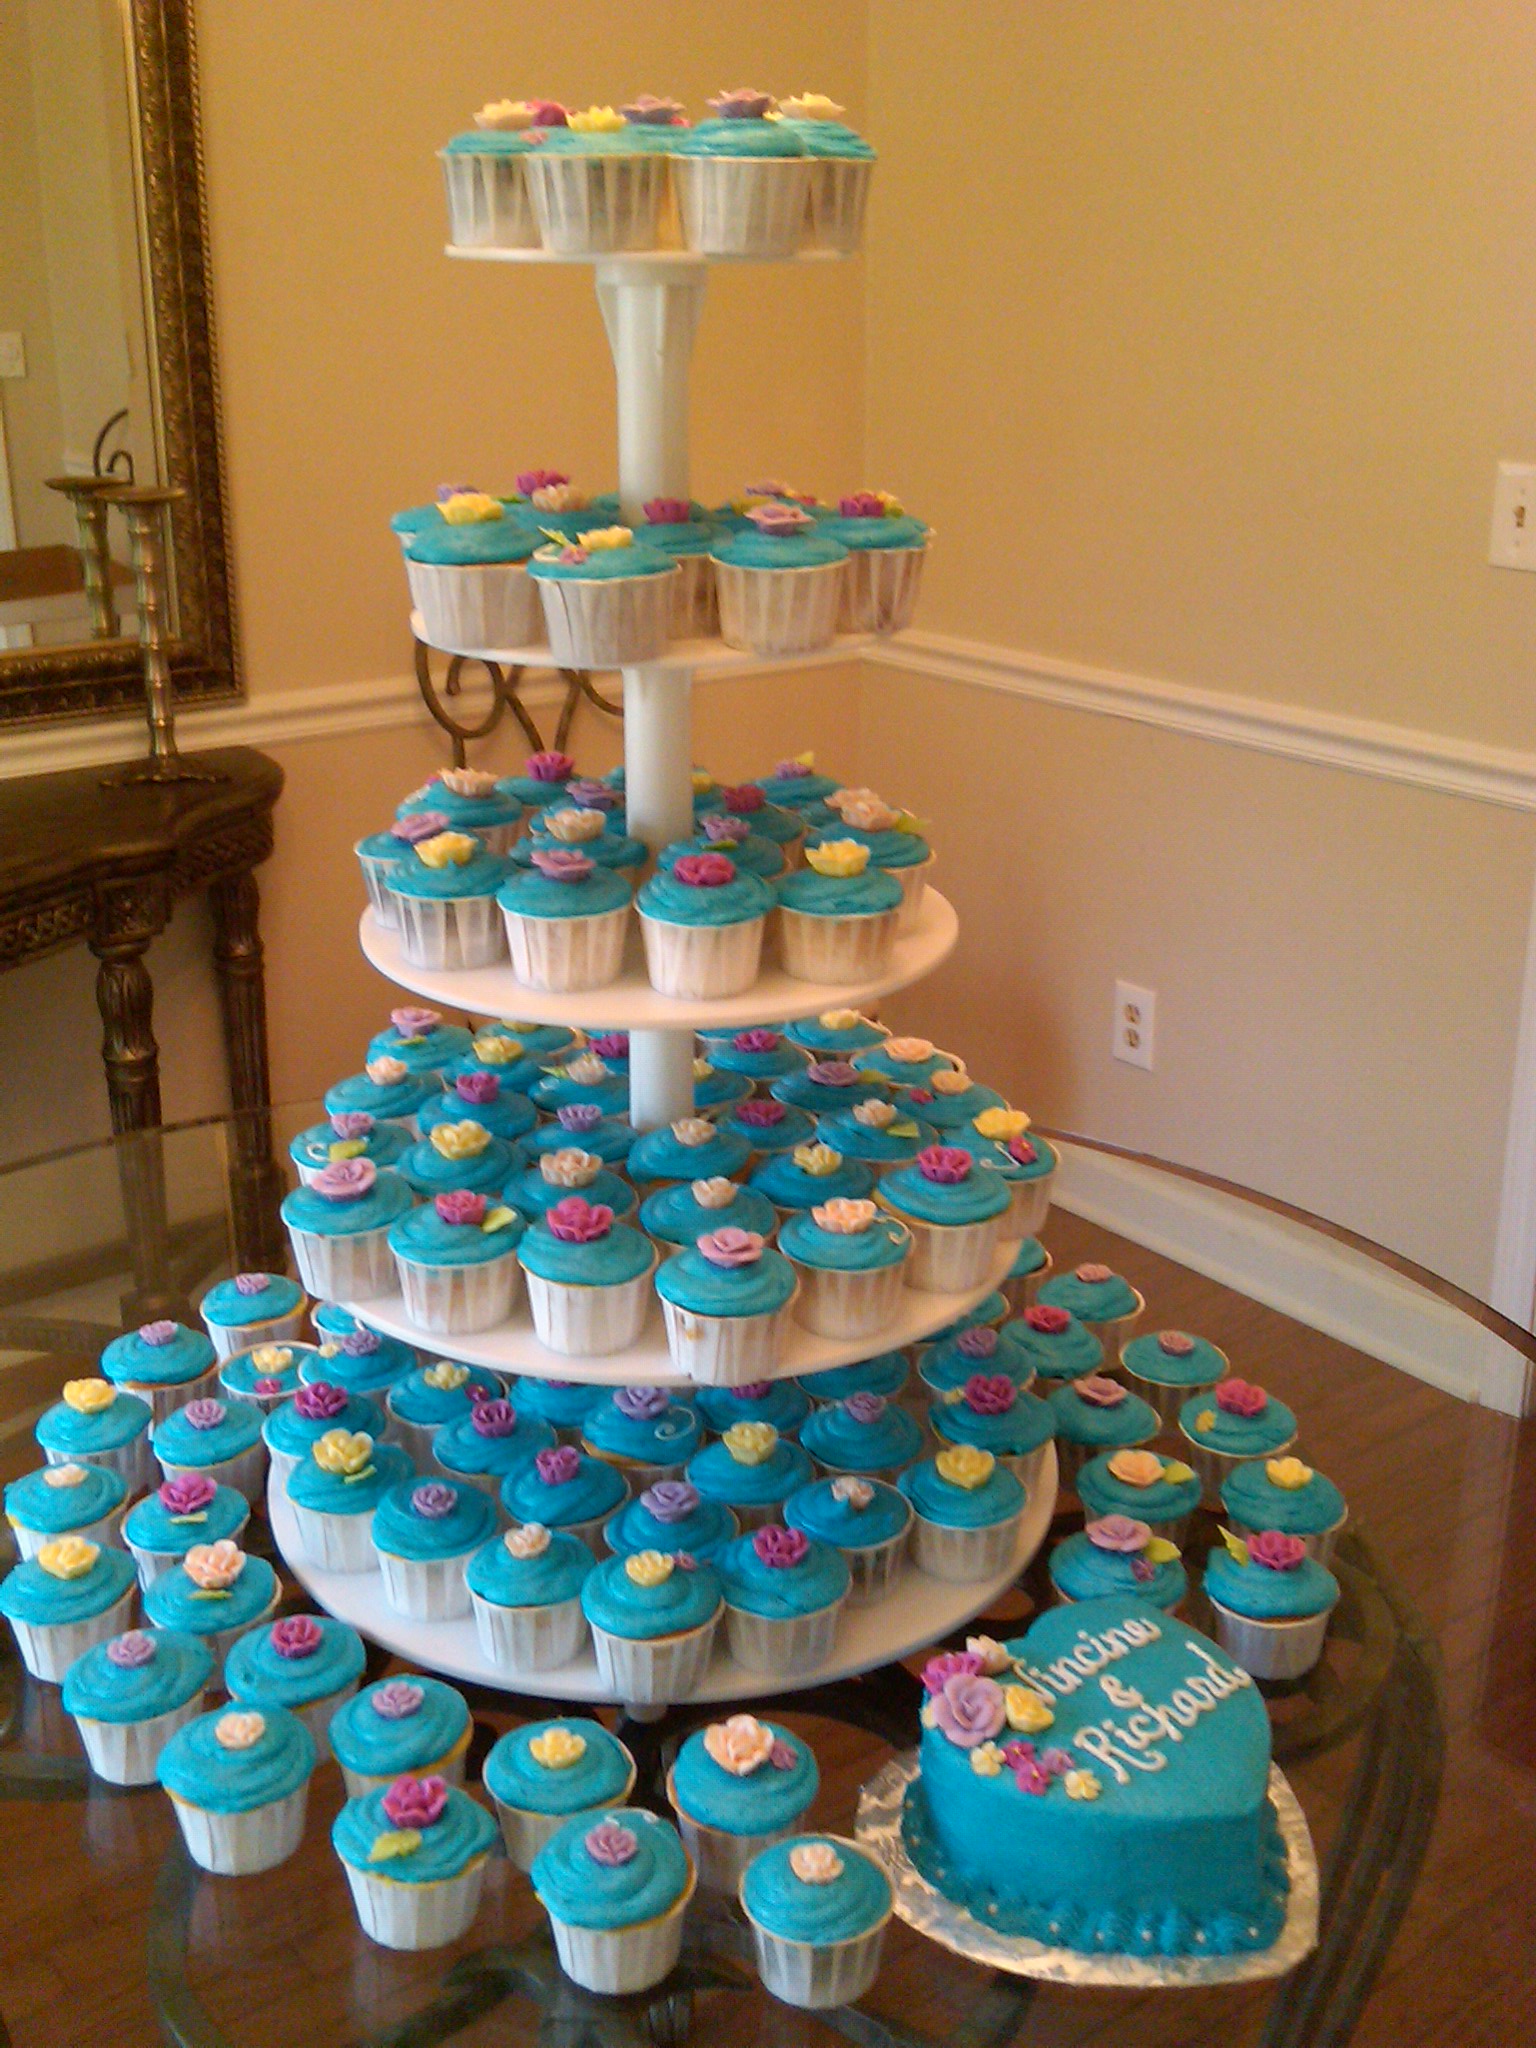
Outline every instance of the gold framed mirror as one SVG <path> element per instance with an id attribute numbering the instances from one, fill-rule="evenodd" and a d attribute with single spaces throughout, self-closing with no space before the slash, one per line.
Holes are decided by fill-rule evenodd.
<path id="1" fill-rule="evenodd" d="M 231 603 L 191 0 L 14 0 L 0 10 L 0 167 L 8 197 L 0 216 L 0 724 L 30 723 L 143 711 L 144 690 L 122 511 L 108 505 L 104 543 L 89 543 L 93 479 L 180 486 L 172 512 L 171 670 L 177 707 L 228 700 L 241 695 Z"/>

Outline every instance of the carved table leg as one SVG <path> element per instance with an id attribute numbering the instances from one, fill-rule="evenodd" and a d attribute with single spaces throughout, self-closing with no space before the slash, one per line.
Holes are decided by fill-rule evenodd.
<path id="1" fill-rule="evenodd" d="M 213 883 L 210 894 L 215 926 L 215 948 L 232 1102 L 235 1113 L 231 1190 L 237 1261 L 243 1268 L 284 1271 L 288 1253 L 276 1210 L 285 1187 L 273 1156 L 262 943 L 259 933 L 259 892 L 253 872 L 246 870 Z"/>
<path id="2" fill-rule="evenodd" d="M 157 1048 L 152 1025 L 153 986 L 143 958 L 154 930 L 159 929 L 158 904 L 125 898 L 109 900 L 106 923 L 118 932 L 90 940 L 98 962 L 97 999 L 104 1026 L 103 1053 L 113 1128 L 120 1140 L 117 1148 L 118 1170 L 134 1284 L 122 1303 L 125 1323 L 132 1325 L 156 1318 L 184 1314 L 186 1306 L 171 1277 L 163 1158 L 158 1127 L 161 1117 Z"/>

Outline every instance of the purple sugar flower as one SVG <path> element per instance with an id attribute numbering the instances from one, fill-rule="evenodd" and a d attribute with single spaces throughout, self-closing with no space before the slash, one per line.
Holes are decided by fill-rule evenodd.
<path id="1" fill-rule="evenodd" d="M 281 1379 L 266 1374 L 253 1379 L 252 1392 L 259 1397 L 266 1398 L 281 1394 L 283 1390 L 283 1383 Z"/>
<path id="2" fill-rule="evenodd" d="M 367 1357 L 375 1355 L 381 1350 L 383 1341 L 379 1334 L 369 1329 L 360 1328 L 341 1334 L 339 1341 L 339 1350 L 348 1357 Z"/>
<path id="3" fill-rule="evenodd" d="M 407 844 L 413 845 L 449 829 L 450 821 L 446 813 L 435 810 L 424 810 L 395 820 L 389 829 L 392 835 Z"/>
<path id="4" fill-rule="evenodd" d="M 406 1680 L 393 1680 L 383 1684 L 369 1696 L 372 1710 L 381 1718 L 391 1721 L 406 1719 L 420 1711 L 425 1699 L 425 1694 L 421 1686 Z"/>
<path id="5" fill-rule="evenodd" d="M 518 495 L 530 498 L 535 490 L 563 485 L 570 482 L 569 474 L 546 469 L 534 469 L 517 475 L 514 480 Z M 566 126 L 565 112 L 558 103 L 535 101 L 532 105 L 536 127 Z M 559 777 L 541 777 L 534 763 L 543 760 L 559 760 L 566 758 L 558 755 L 533 755 L 527 762 L 528 773 L 536 779 L 564 779 Z"/>
<path id="6" fill-rule="evenodd" d="M 676 100 L 645 93 L 620 108 L 625 120 L 632 124 L 676 126 L 687 125 L 683 105 Z M 656 503 L 672 503 L 681 501 L 653 500 L 643 508 L 650 519 L 657 517 L 652 508 Z"/>
<path id="7" fill-rule="evenodd" d="M 657 1386 L 636 1385 L 619 1388 L 613 1395 L 613 1402 L 618 1411 L 630 1419 L 647 1420 L 655 1419 L 665 1413 L 670 1404 L 669 1397 L 665 1390 Z"/>
<path id="8" fill-rule="evenodd" d="M 964 1357 L 977 1360 L 990 1359 L 997 1353 L 999 1342 L 997 1330 L 986 1326 L 977 1326 L 961 1332 L 955 1341 L 955 1348 Z"/>
<path id="9" fill-rule="evenodd" d="M 539 1478 L 545 1485 L 558 1486 L 569 1484 L 579 1476 L 581 1468 L 581 1453 L 572 1446 L 565 1445 L 541 1450 L 535 1456 L 534 1465 Z"/>
<path id="10" fill-rule="evenodd" d="M 738 1385 L 728 1390 L 731 1397 L 744 1402 L 761 1400 L 767 1397 L 771 1390 L 772 1382 L 766 1379 Z"/>
<path id="11" fill-rule="evenodd" d="M 858 491 L 839 498 L 838 508 L 840 516 L 847 518 L 882 518 L 886 515 L 883 502 L 877 493 L 870 491 Z"/>
<path id="12" fill-rule="evenodd" d="M 598 1105 L 587 1103 L 569 1103 L 561 1106 L 556 1113 L 556 1119 L 562 1129 L 573 1134 L 582 1134 L 592 1131 L 602 1120 L 602 1111 Z"/>
<path id="13" fill-rule="evenodd" d="M 646 521 L 651 524 L 678 524 L 689 523 L 691 519 L 691 507 L 687 499 L 659 497 L 643 503 L 642 510 Z"/>
<path id="14" fill-rule="evenodd" d="M 696 1240 L 696 1250 L 713 1265 L 727 1269 L 735 1269 L 754 1263 L 761 1258 L 767 1243 L 760 1233 L 729 1226 L 702 1235 Z"/>
<path id="15" fill-rule="evenodd" d="M 859 1391 L 845 1398 L 841 1404 L 844 1413 L 853 1421 L 861 1425 L 870 1425 L 879 1421 L 886 1411 L 887 1401 L 885 1397 L 870 1391 Z"/>
<path id="16" fill-rule="evenodd" d="M 787 1113 L 785 1105 L 770 1098 L 749 1098 L 741 1103 L 734 1112 L 735 1121 L 750 1128 L 769 1129 L 783 1121 Z"/>
<path id="17" fill-rule="evenodd" d="M 597 1035 L 590 1040 L 589 1050 L 606 1061 L 621 1060 L 628 1056 L 630 1044 L 629 1035 L 626 1031 L 615 1031 Z"/>
<path id="18" fill-rule="evenodd" d="M 158 1500 L 173 1519 L 201 1514 L 214 1499 L 218 1489 L 215 1481 L 203 1474 L 182 1474 L 164 1481 L 158 1490 Z"/>
<path id="19" fill-rule="evenodd" d="M 1020 1166 L 1028 1166 L 1037 1162 L 1039 1155 L 1037 1149 L 1029 1138 L 1021 1135 L 1008 1141 L 1005 1149 L 1012 1160 Z"/>
<path id="20" fill-rule="evenodd" d="M 130 1630 L 112 1639 L 106 1646 L 106 1655 L 109 1662 L 121 1669 L 129 1670 L 142 1668 L 153 1660 L 156 1654 L 156 1645 L 152 1634 L 142 1630 Z"/>
<path id="21" fill-rule="evenodd" d="M 977 1652 L 968 1651 L 939 1653 L 927 1661 L 921 1675 L 922 1684 L 928 1694 L 937 1696 L 952 1677 L 985 1675 L 983 1660 Z"/>
<path id="22" fill-rule="evenodd" d="M 495 1103 L 499 1099 L 501 1084 L 498 1076 L 489 1072 L 476 1071 L 455 1076 L 453 1087 L 455 1094 L 465 1103 L 482 1106 Z"/>
<path id="23" fill-rule="evenodd" d="M 458 1500 L 457 1490 L 450 1484 L 428 1481 L 415 1487 L 410 1496 L 410 1507 L 413 1513 L 427 1520 L 443 1519 L 454 1511 Z"/>
<path id="24" fill-rule="evenodd" d="M 640 1503 L 657 1522 L 667 1525 L 675 1524 L 687 1518 L 697 1510 L 701 1498 L 697 1490 L 688 1482 L 680 1480 L 661 1480 L 654 1483 L 641 1494 Z"/>
<path id="25" fill-rule="evenodd" d="M 472 1405 L 470 1416 L 470 1426 L 479 1437 L 490 1439 L 502 1439 L 514 1434 L 518 1426 L 518 1418 L 514 1405 L 506 1398 L 494 1398 Z"/>
<path id="26" fill-rule="evenodd" d="M 787 1770 L 794 1769 L 798 1762 L 797 1754 L 793 1746 L 781 1738 L 776 1738 L 768 1755 L 769 1767 L 779 1770 Z"/>
<path id="27" fill-rule="evenodd" d="M 142 1343 L 155 1348 L 162 1347 L 175 1341 L 178 1326 L 173 1320 L 161 1319 L 140 1325 L 137 1333 Z"/>
<path id="28" fill-rule="evenodd" d="M 963 1182 L 970 1174 L 973 1162 L 969 1153 L 958 1147 L 941 1145 L 925 1147 L 916 1155 L 916 1164 L 921 1175 L 931 1182 L 942 1185 L 951 1185 Z"/>
<path id="29" fill-rule="evenodd" d="M 483 1223 L 487 1206 L 484 1194 L 467 1190 L 449 1190 L 434 1196 L 434 1209 L 439 1219 L 450 1226 L 478 1226 Z"/>
<path id="30" fill-rule="evenodd" d="M 1004 1762 L 1012 1772 L 1019 1790 L 1033 1796 L 1042 1796 L 1049 1791 L 1052 1779 L 1037 1757 L 1034 1745 L 1026 1741 L 1015 1741 L 1005 1745 L 1002 1752 Z"/>
<path id="31" fill-rule="evenodd" d="M 259 1295 L 266 1291 L 270 1284 L 269 1277 L 263 1273 L 241 1273 L 234 1276 L 233 1284 L 237 1292 L 244 1297 Z M 368 1119 L 371 1128 L 372 1119 Z"/>
<path id="32" fill-rule="evenodd" d="M 311 1184 L 311 1191 L 329 1201 L 340 1203 L 361 1200 L 374 1188 L 377 1175 L 373 1163 L 362 1157 L 355 1157 L 329 1164 L 317 1174 Z"/>
<path id="33" fill-rule="evenodd" d="M 1301 1565 L 1307 1554 L 1305 1542 L 1299 1537 L 1275 1531 L 1263 1531 L 1246 1539 L 1250 1562 L 1276 1572 L 1295 1570 Z"/>
<path id="34" fill-rule="evenodd" d="M 757 1027 L 737 1033 L 732 1041 L 733 1050 L 750 1054 L 772 1053 L 777 1050 L 781 1042 L 780 1035 L 767 1028 Z"/>
<path id="35" fill-rule="evenodd" d="M 766 1525 L 753 1532 L 751 1540 L 753 1549 L 757 1557 L 764 1565 L 774 1569 L 792 1568 L 804 1561 L 809 1551 L 809 1540 L 803 1531 L 776 1525 Z"/>
<path id="36" fill-rule="evenodd" d="M 773 106 L 773 95 L 749 88 L 738 88 L 726 91 L 709 99 L 707 103 L 722 120 L 764 119 Z"/>
<path id="37" fill-rule="evenodd" d="M 618 795 L 603 783 L 592 778 L 576 778 L 567 783 L 567 793 L 576 807 L 582 809 L 595 809 L 607 812 L 615 810 L 618 806 Z"/>
<path id="38" fill-rule="evenodd" d="M 578 883 L 588 879 L 594 873 L 595 865 L 590 857 L 573 849 L 561 847 L 547 849 L 535 847 L 529 855 L 532 863 L 547 880 L 563 883 Z"/>
<path id="39" fill-rule="evenodd" d="M 547 750 L 530 754 L 525 765 L 527 774 L 533 780 L 547 784 L 568 782 L 577 766 L 573 758 L 562 752 Z M 565 477 L 557 477 L 552 473 L 545 473 L 537 489 L 554 482 L 564 483 L 570 480 Z M 523 479 L 519 478 L 518 484 L 520 491 Z"/>
<path id="40" fill-rule="evenodd" d="M 441 1015 L 434 1010 L 416 1005 L 406 1005 L 392 1009 L 390 1013 L 391 1024 L 401 1041 L 412 1041 L 429 1036 L 441 1022 Z"/>
<path id="41" fill-rule="evenodd" d="M 609 1205 L 588 1203 L 582 1196 L 570 1195 L 553 1204 L 546 1213 L 545 1223 L 552 1235 L 564 1242 L 583 1244 L 597 1242 L 608 1234 L 614 1224 L 614 1212 Z"/>
<path id="42" fill-rule="evenodd" d="M 947 1679 L 939 1691 L 930 1697 L 936 1724 L 953 1745 L 970 1749 L 992 1739 L 1004 1725 L 1006 1717 L 1003 1690 L 995 1681 L 977 1673 L 956 1673 Z"/>
<path id="43" fill-rule="evenodd" d="M 721 813 L 709 813 L 703 820 L 704 835 L 712 842 L 738 846 L 750 836 L 750 826 L 745 819 Z"/>
<path id="44" fill-rule="evenodd" d="M 620 1867 L 630 1862 L 638 1852 L 638 1839 L 630 1829 L 616 1822 L 604 1821 L 592 1828 L 584 1838 L 584 1847 L 595 1863 L 608 1868 Z"/>
<path id="45" fill-rule="evenodd" d="M 347 1405 L 348 1397 L 344 1389 L 332 1383 L 318 1381 L 299 1386 L 294 1398 L 295 1413 L 307 1421 L 331 1420 L 343 1412 Z"/>
<path id="46" fill-rule="evenodd" d="M 227 1412 L 224 1404 L 217 1399 L 199 1398 L 186 1404 L 183 1411 L 185 1419 L 189 1426 L 199 1431 L 208 1431 L 219 1427 L 225 1422 Z"/>
<path id="47" fill-rule="evenodd" d="M 989 1416 L 1007 1413 L 1015 1405 L 1018 1391 L 1012 1380 L 1003 1374 L 991 1375 L 975 1374 L 966 1379 L 963 1399 L 974 1414 Z"/>
<path id="48" fill-rule="evenodd" d="M 1092 1546 L 1113 1553 L 1129 1555 L 1142 1551 L 1152 1535 L 1147 1523 L 1128 1516 L 1116 1514 L 1097 1518 L 1086 1523 L 1084 1532 Z"/>
<path id="49" fill-rule="evenodd" d="M 807 1077 L 819 1086 L 837 1088 L 863 1085 L 863 1078 L 850 1063 L 838 1060 L 814 1061 L 807 1069 Z"/>
<path id="50" fill-rule="evenodd" d="M 374 1130 L 376 1121 L 371 1113 L 360 1111 L 345 1111 L 334 1113 L 330 1119 L 331 1127 L 337 1138 L 347 1141 L 366 1140 Z"/>
<path id="51" fill-rule="evenodd" d="M 792 538 L 801 535 L 814 525 L 811 515 L 796 505 L 774 502 L 749 508 L 747 515 L 759 532 L 770 537 Z"/>
<path id="52" fill-rule="evenodd" d="M 319 1623 L 310 1615 L 298 1615 L 285 1618 L 273 1624 L 269 1636 L 272 1649 L 279 1656 L 287 1660 L 299 1660 L 315 1654 L 323 1644 L 325 1634 Z"/>
<path id="53" fill-rule="evenodd" d="M 1038 1760 L 1040 1768 L 1051 1778 L 1061 1777 L 1074 1768 L 1074 1762 L 1069 1752 L 1062 1748 L 1053 1746 L 1046 1749 L 1040 1753 Z"/>

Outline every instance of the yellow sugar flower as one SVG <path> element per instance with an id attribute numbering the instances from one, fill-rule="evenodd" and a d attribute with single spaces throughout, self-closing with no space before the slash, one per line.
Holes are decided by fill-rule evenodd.
<path id="1" fill-rule="evenodd" d="M 833 840 L 805 850 L 805 860 L 807 865 L 823 876 L 839 878 L 861 875 L 867 868 L 869 863 L 869 847 L 852 840 Z"/>
<path id="2" fill-rule="evenodd" d="M 62 1397 L 65 1404 L 77 1413 L 86 1414 L 98 1413 L 111 1406 L 116 1397 L 115 1390 L 107 1380 L 96 1377 L 70 1380 L 63 1386 Z"/>
<path id="3" fill-rule="evenodd" d="M 453 1391 L 463 1386 L 469 1378 L 469 1368 L 455 1361 L 439 1360 L 425 1368 L 422 1375 L 423 1384 L 436 1390 Z"/>
<path id="4" fill-rule="evenodd" d="M 940 1452 L 935 1459 L 935 1467 L 940 1477 L 947 1482 L 968 1491 L 983 1487 L 993 1475 L 996 1460 L 991 1452 L 969 1445 L 954 1445 Z"/>
<path id="5" fill-rule="evenodd" d="M 621 524 L 615 524 L 608 527 L 584 531 L 579 536 L 579 545 L 589 552 L 599 552 L 628 548 L 633 544 L 633 534 L 630 528 Z"/>
<path id="6" fill-rule="evenodd" d="M 259 1374 L 278 1374 L 289 1368 L 293 1361 L 292 1351 L 288 1347 L 271 1344 L 265 1344 L 253 1348 L 250 1354 L 251 1364 Z"/>
<path id="7" fill-rule="evenodd" d="M 224 1538 L 210 1544 L 193 1545 L 187 1552 L 183 1561 L 183 1569 L 200 1591 L 220 1593 L 227 1591 L 240 1577 L 246 1565 L 246 1555 L 232 1539 Z"/>
<path id="8" fill-rule="evenodd" d="M 872 1022 L 855 1009 L 849 1008 L 836 1008 L 822 1012 L 818 1020 L 822 1026 L 831 1031 L 847 1031 Z"/>
<path id="9" fill-rule="evenodd" d="M 578 845 L 590 842 L 603 836 L 607 823 L 606 813 L 596 809 L 573 808 L 556 812 L 545 820 L 545 828 L 552 839 L 570 845 Z"/>
<path id="10" fill-rule="evenodd" d="M 812 1219 L 821 1230 L 838 1235 L 857 1235 L 872 1227 L 879 1211 L 871 1200 L 840 1197 L 812 1208 Z"/>
<path id="11" fill-rule="evenodd" d="M 967 1091 L 973 1085 L 968 1074 L 963 1068 L 938 1069 L 930 1076 L 927 1085 L 932 1093 L 942 1096 L 957 1096 Z"/>
<path id="12" fill-rule="evenodd" d="M 454 525 L 486 522 L 503 517 L 504 509 L 499 499 L 482 492 L 461 490 L 438 502 L 438 510 L 445 523 Z"/>
<path id="13" fill-rule="evenodd" d="M 771 1457 L 778 1443 L 778 1432 L 772 1425 L 762 1421 L 744 1421 L 732 1425 L 723 1433 L 722 1443 L 730 1457 L 739 1464 L 755 1467 L 764 1463 Z"/>
<path id="14" fill-rule="evenodd" d="M 779 110 L 784 117 L 793 120 L 834 122 L 840 120 L 845 111 L 844 107 L 824 95 L 812 93 L 804 93 L 781 101 Z"/>
<path id="15" fill-rule="evenodd" d="M 842 1164 L 842 1155 L 829 1146 L 821 1143 L 797 1145 L 792 1154 L 793 1163 L 804 1172 L 814 1177 L 826 1177 L 836 1173 Z"/>
<path id="16" fill-rule="evenodd" d="M 973 1127 L 980 1137 L 1006 1144 L 1024 1135 L 1030 1129 L 1031 1119 L 1027 1113 L 1011 1108 L 989 1107 L 972 1120 Z"/>
<path id="17" fill-rule="evenodd" d="M 371 1467 L 374 1451 L 373 1439 L 365 1432 L 349 1432 L 343 1427 L 323 1432 L 313 1445 L 311 1454 L 322 1470 L 341 1477 L 360 1477 Z"/>
<path id="18" fill-rule="evenodd" d="M 1138 1487 L 1150 1487 L 1160 1482 L 1164 1476 L 1163 1462 L 1154 1452 L 1138 1449 L 1123 1449 L 1110 1456 L 1107 1468 L 1111 1475 L 1126 1485 Z"/>
<path id="19" fill-rule="evenodd" d="M 586 1752 L 587 1746 L 585 1737 L 569 1728 L 556 1724 L 530 1740 L 528 1747 L 533 1760 L 544 1768 L 554 1770 L 566 1769 L 577 1763 Z"/>
<path id="20" fill-rule="evenodd" d="M 1004 1768 L 1002 1751 L 995 1742 L 987 1741 L 970 1751 L 970 1768 L 979 1776 L 991 1778 L 999 1776 Z"/>
<path id="21" fill-rule="evenodd" d="M 694 768 L 691 773 L 691 785 L 695 794 L 702 794 L 711 790 L 714 786 L 714 778 L 709 771 L 701 768 Z"/>
<path id="22" fill-rule="evenodd" d="M 52 1489 L 70 1490 L 84 1483 L 88 1477 L 86 1467 L 69 1461 L 65 1464 L 45 1466 L 43 1470 L 43 1483 Z"/>
<path id="23" fill-rule="evenodd" d="M 1308 1485 L 1314 1476 L 1313 1470 L 1299 1458 L 1291 1456 L 1267 1460 L 1265 1467 L 1266 1475 L 1271 1483 L 1285 1490 L 1298 1490 Z"/>
<path id="24" fill-rule="evenodd" d="M 1041 1733 L 1054 1724 L 1054 1713 L 1045 1699 L 1032 1688 L 1017 1683 L 1004 1687 L 1004 1708 L 1009 1727 L 1023 1734 Z"/>
<path id="25" fill-rule="evenodd" d="M 619 132 L 628 125 L 624 116 L 612 107 L 605 105 L 594 105 L 584 110 L 570 113 L 567 118 L 567 125 L 572 132 L 598 134 Z"/>
<path id="26" fill-rule="evenodd" d="M 40 1567 L 52 1577 L 62 1580 L 72 1580 L 84 1577 L 90 1572 L 100 1553 L 99 1546 L 79 1536 L 63 1536 L 43 1545 L 36 1554 L 36 1560 Z"/>
<path id="27" fill-rule="evenodd" d="M 472 1047 L 475 1056 L 483 1065 L 499 1065 L 513 1063 L 524 1058 L 523 1043 L 515 1037 L 500 1033 L 488 1033 L 474 1039 Z"/>
<path id="28" fill-rule="evenodd" d="M 458 1122 L 435 1125 L 430 1134 L 431 1145 L 440 1157 L 452 1161 L 462 1161 L 474 1159 L 484 1152 L 491 1141 L 491 1134 L 485 1125 L 469 1119 Z"/>
<path id="29" fill-rule="evenodd" d="M 420 842 L 415 847 L 416 854 L 427 867 L 440 870 L 452 865 L 464 866 L 473 858 L 478 850 L 478 843 L 471 835 L 446 830 Z"/>
<path id="30" fill-rule="evenodd" d="M 508 1528 L 503 1538 L 504 1545 L 510 1556 L 521 1561 L 529 1561 L 548 1552 L 552 1538 L 549 1528 L 535 1520 Z"/>
<path id="31" fill-rule="evenodd" d="M 652 1549 L 636 1553 L 627 1558 L 624 1567 L 626 1575 L 636 1586 L 648 1589 L 660 1586 L 671 1576 L 674 1569 L 674 1560 L 670 1554 Z"/>
<path id="32" fill-rule="evenodd" d="M 1068 1797 L 1077 1800 L 1091 1801 L 1099 1797 L 1101 1789 L 1100 1781 L 1092 1771 L 1081 1769 L 1067 1772 L 1061 1781 Z"/>

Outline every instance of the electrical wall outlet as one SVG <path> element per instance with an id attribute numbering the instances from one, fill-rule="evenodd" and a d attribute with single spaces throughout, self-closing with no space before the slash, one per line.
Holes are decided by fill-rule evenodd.
<path id="1" fill-rule="evenodd" d="M 0 331 L 0 378 L 21 379 L 26 377 L 26 364 L 24 338 L 19 331 Z"/>
<path id="2" fill-rule="evenodd" d="M 1497 469 L 1489 548 L 1490 565 L 1515 569 L 1536 570 L 1536 464 L 1501 462 Z"/>
<path id="3" fill-rule="evenodd" d="M 1123 980 L 1115 983 L 1115 1011 L 1112 1050 L 1115 1059 L 1149 1071 L 1153 1065 L 1156 992 Z"/>

